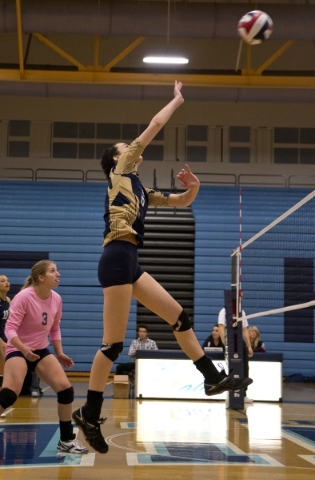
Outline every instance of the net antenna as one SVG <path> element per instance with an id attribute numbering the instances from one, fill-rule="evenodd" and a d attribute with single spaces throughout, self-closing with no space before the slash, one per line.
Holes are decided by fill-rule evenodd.
<path id="1" fill-rule="evenodd" d="M 239 192 L 239 245 L 237 249 L 233 251 L 232 256 L 232 289 L 236 291 L 236 302 L 235 315 L 233 315 L 233 327 L 236 327 L 239 320 L 242 316 L 242 190 L 240 187 Z"/>
<path id="2" fill-rule="evenodd" d="M 279 314 L 281 313 L 315 306 L 314 281 L 313 265 L 315 254 L 315 191 L 312 192 L 248 240 L 242 244 L 242 194 L 240 190 L 240 239 L 239 246 L 231 253 L 232 263 L 232 288 L 236 288 L 236 316 L 235 323 L 242 321 L 242 310 L 243 288 L 246 293 L 246 307 L 255 313 L 245 315 L 247 319 Z M 284 280 L 286 274 L 286 285 Z"/>

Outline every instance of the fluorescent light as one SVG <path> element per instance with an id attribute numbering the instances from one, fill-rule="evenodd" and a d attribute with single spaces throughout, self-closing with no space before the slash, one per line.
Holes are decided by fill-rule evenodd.
<path id="1" fill-rule="evenodd" d="M 186 64 L 190 61 L 186 58 L 182 57 L 159 56 L 149 56 L 144 58 L 143 57 L 143 62 L 148 63 L 171 64 Z"/>

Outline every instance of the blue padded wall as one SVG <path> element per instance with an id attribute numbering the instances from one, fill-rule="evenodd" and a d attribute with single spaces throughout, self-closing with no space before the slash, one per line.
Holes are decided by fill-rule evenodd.
<path id="1" fill-rule="evenodd" d="M 64 350 L 75 362 L 74 371 L 89 371 L 93 357 L 100 345 L 102 336 L 102 317 L 103 295 L 97 279 L 97 264 L 102 251 L 103 225 L 103 207 L 106 185 L 97 183 L 39 182 L 24 182 L 0 181 L 1 221 L 0 251 L 9 252 L 13 251 L 20 252 L 48 252 L 49 258 L 56 262 L 61 275 L 61 281 L 58 290 L 63 299 L 63 316 L 61 324 Z M 195 303 L 194 322 L 196 335 L 200 343 L 207 337 L 224 302 L 223 291 L 231 287 L 231 253 L 239 244 L 239 187 L 202 186 L 199 194 L 192 207 L 196 222 L 195 263 Z M 309 193 L 307 189 L 253 188 L 242 188 L 243 204 L 243 242 L 259 231 Z M 284 318 L 278 315 L 273 317 L 261 317 L 249 322 L 258 326 L 269 352 L 284 352 L 284 374 L 301 373 L 306 376 L 313 376 L 312 362 L 315 358 L 314 337 L 310 343 L 284 342 Z M 0 257 L 0 273 L 6 274 L 17 290 L 29 273 L 29 267 L 22 268 L 20 262 L 13 268 L 7 268 L 6 263 Z M 136 302 L 132 301 L 124 350 L 118 362 L 129 362 L 128 348 L 136 333 Z M 253 306 L 246 302 L 246 289 L 244 289 L 244 309 L 249 315 Z"/>
<path id="2" fill-rule="evenodd" d="M 20 182 L 6 181 L 0 183 L 1 220 L 0 251 L 5 252 L 11 251 L 24 252 L 27 259 L 28 252 L 48 252 L 49 258 L 56 263 L 61 276 L 60 284 L 57 290 L 63 300 L 63 314 L 61 325 L 64 351 L 76 362 L 72 371 L 90 371 L 92 360 L 102 341 L 102 320 L 103 294 L 97 278 L 97 267 L 99 258 L 102 252 L 103 228 L 103 209 L 106 185 L 102 184 L 50 182 Z M 0 273 L 7 275 L 14 287 L 14 292 L 18 290 L 30 272 L 30 268 L 19 268 L 20 262 L 12 268 L 7 268 L 3 254 L 0 260 Z M 129 361 L 128 346 L 135 337 L 136 325 L 136 301 L 132 303 L 124 350 L 118 361 Z"/>

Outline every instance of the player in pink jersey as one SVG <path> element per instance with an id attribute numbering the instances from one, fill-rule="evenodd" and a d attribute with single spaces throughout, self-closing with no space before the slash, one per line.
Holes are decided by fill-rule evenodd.
<path id="1" fill-rule="evenodd" d="M 5 332 L 7 340 L 3 385 L 0 395 L 0 415 L 7 408 L 14 404 L 22 388 L 27 369 L 33 371 L 57 393 L 58 403 L 58 412 L 60 427 L 60 439 L 58 443 L 57 450 L 61 452 L 83 454 L 89 451 L 76 438 L 71 420 L 74 391 L 62 367 L 71 368 L 74 362 L 63 351 L 59 326 L 62 313 L 62 301 L 60 295 L 52 290 L 58 286 L 60 275 L 55 264 L 49 260 L 42 260 L 35 264 L 21 291 L 13 299 L 10 306 L 10 315 L 6 323 Z M 47 348 L 49 344 L 48 336 L 49 334 L 56 356 L 56 358 Z"/>

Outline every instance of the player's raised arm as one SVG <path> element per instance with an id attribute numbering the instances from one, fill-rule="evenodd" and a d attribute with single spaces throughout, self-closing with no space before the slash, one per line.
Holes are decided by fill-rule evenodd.
<path id="1" fill-rule="evenodd" d="M 182 87 L 182 83 L 175 80 L 174 93 L 174 98 L 161 110 L 153 117 L 150 123 L 146 129 L 139 137 L 142 146 L 146 147 L 157 134 L 164 126 L 170 118 L 174 112 L 184 101 L 181 91 Z"/>

